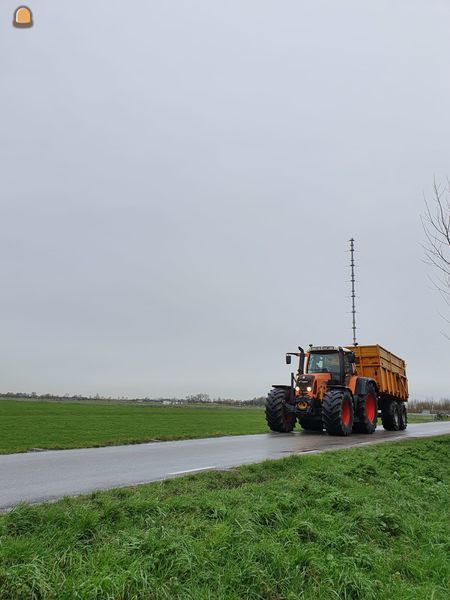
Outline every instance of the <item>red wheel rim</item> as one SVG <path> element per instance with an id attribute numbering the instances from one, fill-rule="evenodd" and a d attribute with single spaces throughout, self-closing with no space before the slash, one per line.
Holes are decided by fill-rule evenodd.
<path id="1" fill-rule="evenodd" d="M 350 422 L 350 418 L 351 414 L 350 407 L 348 400 L 344 399 L 342 405 L 342 412 L 341 416 L 343 425 L 347 426 Z"/>
<path id="2" fill-rule="evenodd" d="M 370 393 L 368 396 L 367 394 L 365 406 L 367 419 L 371 422 L 375 421 L 376 413 L 376 404 L 374 396 Z"/>

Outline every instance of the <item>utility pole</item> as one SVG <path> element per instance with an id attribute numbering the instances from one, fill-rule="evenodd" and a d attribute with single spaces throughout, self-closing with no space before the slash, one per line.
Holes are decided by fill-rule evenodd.
<path id="1" fill-rule="evenodd" d="M 356 318 L 355 297 L 356 299 L 355 290 L 355 272 L 354 249 L 354 240 L 352 237 L 350 240 L 350 253 L 351 261 L 350 265 L 351 271 L 351 288 L 352 310 L 352 321 L 353 341 L 353 345 L 357 346 L 356 333 Z"/>

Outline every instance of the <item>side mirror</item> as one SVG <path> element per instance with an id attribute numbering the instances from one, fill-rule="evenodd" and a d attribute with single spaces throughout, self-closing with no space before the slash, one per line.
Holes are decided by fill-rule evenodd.
<path id="1" fill-rule="evenodd" d="M 291 355 L 288 355 L 287 353 L 286 358 L 286 364 L 289 365 L 291 364 L 291 359 L 292 359 Z"/>
<path id="2" fill-rule="evenodd" d="M 348 357 L 349 359 L 349 363 L 351 364 L 355 364 L 356 362 L 356 358 L 354 353 L 352 352 L 350 352 Z"/>

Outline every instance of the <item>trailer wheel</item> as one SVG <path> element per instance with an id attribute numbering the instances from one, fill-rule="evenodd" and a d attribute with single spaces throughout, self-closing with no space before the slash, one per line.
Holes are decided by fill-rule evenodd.
<path id="1" fill-rule="evenodd" d="M 270 391 L 266 400 L 265 415 L 266 413 L 266 420 L 270 429 L 277 432 L 284 433 L 290 432 L 295 428 L 296 417 L 294 413 L 288 412 L 285 406 L 286 402 L 289 397 L 289 392 L 283 389 L 275 388 Z"/>
<path id="2" fill-rule="evenodd" d="M 322 420 L 313 419 L 309 418 L 300 418 L 299 416 L 298 421 L 299 423 L 302 428 L 303 429 L 307 431 L 317 431 L 322 432 L 323 430 L 323 425 Z"/>
<path id="3" fill-rule="evenodd" d="M 407 427 L 408 420 L 407 415 L 407 410 L 406 405 L 404 402 L 400 402 L 398 406 L 399 416 L 399 430 L 405 430 Z"/>
<path id="4" fill-rule="evenodd" d="M 324 395 L 322 405 L 322 418 L 325 429 L 329 435 L 343 436 L 347 436 L 351 434 L 352 430 L 354 414 L 353 413 L 353 404 L 351 394 L 346 390 L 330 390 Z"/>
<path id="5" fill-rule="evenodd" d="M 353 424 L 353 431 L 359 433 L 373 434 L 377 426 L 377 416 L 378 412 L 377 397 L 377 392 L 374 384 L 368 382 L 365 395 L 359 398 L 356 408 L 356 414 L 359 420 L 358 422 Z"/>
<path id="6" fill-rule="evenodd" d="M 381 414 L 382 424 L 385 430 L 390 431 L 398 431 L 400 427 L 400 421 L 399 408 L 398 403 L 394 400 L 390 399 L 386 399 L 382 405 Z"/>

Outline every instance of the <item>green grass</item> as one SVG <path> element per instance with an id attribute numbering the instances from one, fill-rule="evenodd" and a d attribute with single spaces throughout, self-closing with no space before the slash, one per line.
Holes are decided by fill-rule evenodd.
<path id="1" fill-rule="evenodd" d="M 33 448 L 54 449 L 89 447 L 134 443 L 162 440 L 171 440 L 218 436 L 262 433 L 268 431 L 262 408 L 252 408 L 208 406 L 190 407 L 184 406 L 160 407 L 120 403 L 116 402 L 107 404 L 100 402 L 81 403 L 76 402 L 20 401 L 0 398 L 0 453 L 22 452 Z M 411 415 L 410 422 L 426 422 L 432 420 L 428 416 Z"/>
<path id="2" fill-rule="evenodd" d="M 257 408 L 210 407 L 153 407 L 137 405 L 89 403 L 85 404 L 61 402 L 18 401 L 0 399 L 0 453 L 22 452 L 32 448 L 59 449 L 63 448 L 90 447 L 161 440 L 183 439 L 236 434 L 249 434 L 265 432 L 267 428 L 263 411 Z"/>
<path id="3" fill-rule="evenodd" d="M 139 487 L 98 493 L 83 498 L 67 499 L 48 505 L 19 507 L 0 517 L 0 599 L 5 600 L 21 599 L 144 600 L 341 600 L 442 600 L 449 598 L 449 437 L 439 437 L 284 459 L 217 473 L 206 473 Z"/>
<path id="4" fill-rule="evenodd" d="M 423 423 L 434 422 L 435 420 L 435 415 L 433 414 L 409 413 L 408 416 L 408 421 L 411 423 Z M 441 419 L 448 422 L 449 418 L 450 417 L 445 416 Z"/>

